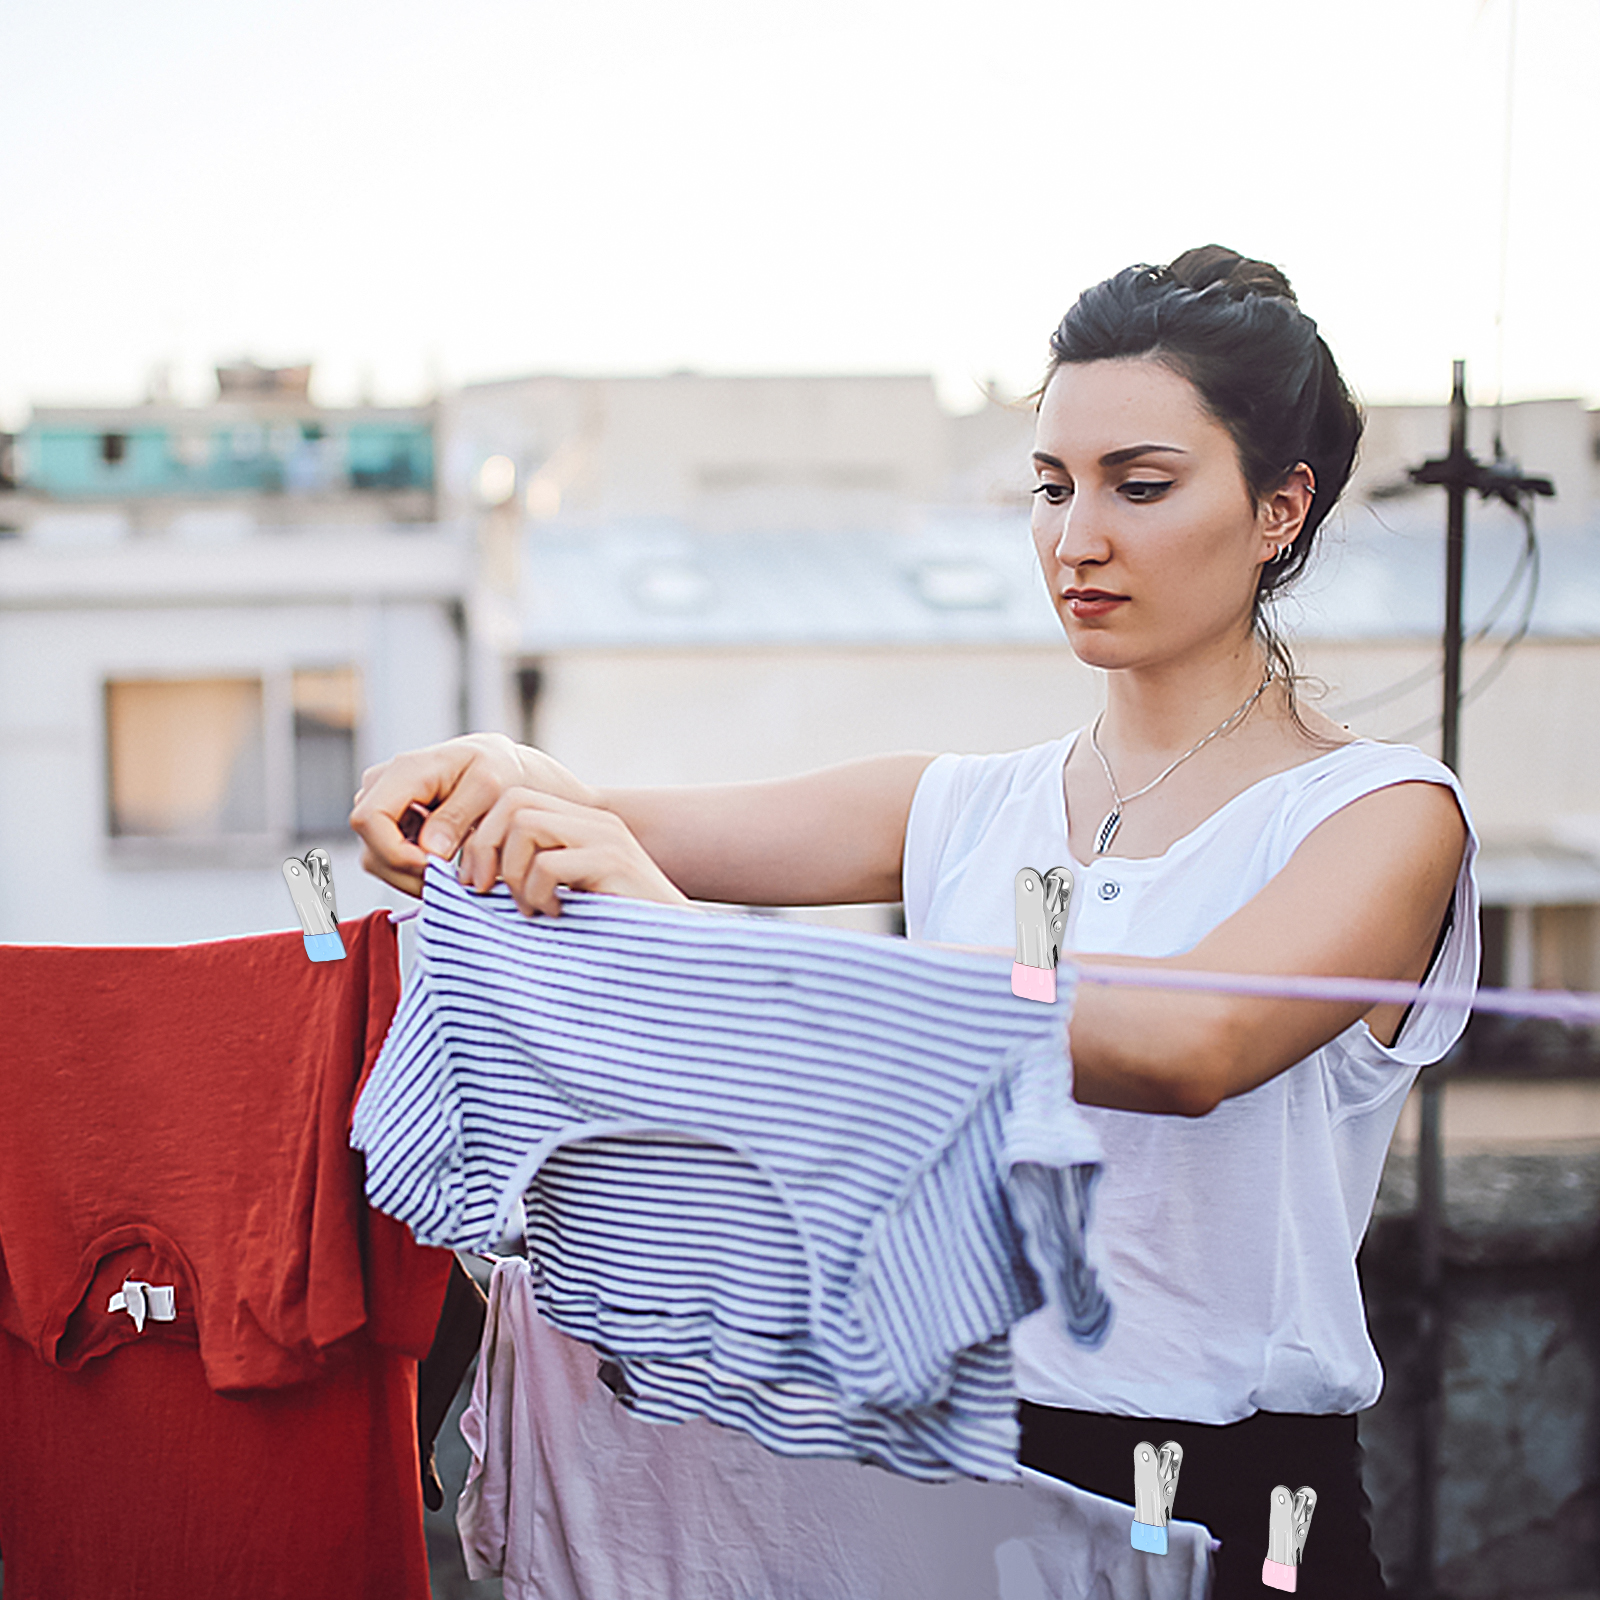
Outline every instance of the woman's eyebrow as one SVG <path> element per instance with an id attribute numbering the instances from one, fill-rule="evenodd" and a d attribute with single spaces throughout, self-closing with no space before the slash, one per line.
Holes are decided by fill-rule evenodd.
<path id="1" fill-rule="evenodd" d="M 1103 468 L 1112 468 L 1146 455 L 1155 454 L 1187 454 L 1188 452 L 1180 447 L 1151 443 L 1145 443 L 1115 450 L 1100 456 L 1098 464 Z M 1062 472 L 1066 471 L 1064 463 L 1052 455 L 1041 451 L 1033 451 L 1031 460 L 1040 465 L 1050 467 Z"/>
<path id="2" fill-rule="evenodd" d="M 1106 453 L 1099 458 L 1099 466 L 1106 468 L 1121 465 L 1145 455 L 1154 454 L 1188 454 L 1180 447 L 1151 443 L 1146 443 L 1123 448 Z"/>

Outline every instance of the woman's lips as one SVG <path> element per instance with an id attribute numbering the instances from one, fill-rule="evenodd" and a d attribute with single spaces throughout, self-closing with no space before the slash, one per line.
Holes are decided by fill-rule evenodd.
<path id="1" fill-rule="evenodd" d="M 1078 619 L 1087 620 L 1106 615 L 1116 607 L 1125 602 L 1127 597 L 1100 591 L 1082 591 L 1068 590 L 1063 595 L 1073 616 Z"/>

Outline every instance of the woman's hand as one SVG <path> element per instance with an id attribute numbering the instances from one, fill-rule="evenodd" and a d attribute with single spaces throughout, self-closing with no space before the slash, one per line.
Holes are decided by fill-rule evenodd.
<path id="1" fill-rule="evenodd" d="M 506 788 L 464 843 L 461 855 L 459 878 L 481 894 L 501 880 L 509 886 L 516 904 L 527 914 L 560 915 L 557 886 L 679 905 L 690 903 L 649 856 L 622 820 L 610 811 L 520 786 Z"/>
<path id="2" fill-rule="evenodd" d="M 362 867 L 408 894 L 421 895 L 423 871 L 429 854 L 448 859 L 510 788 L 537 791 L 587 808 L 597 805 L 596 794 L 552 758 L 499 734 L 473 734 L 403 754 L 365 770 L 349 824 L 363 841 Z"/>

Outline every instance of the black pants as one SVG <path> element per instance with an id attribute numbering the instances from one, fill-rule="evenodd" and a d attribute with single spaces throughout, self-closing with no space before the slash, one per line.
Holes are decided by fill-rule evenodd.
<path id="1" fill-rule="evenodd" d="M 1267 1553 L 1270 1493 L 1276 1485 L 1313 1487 L 1318 1497 L 1298 1575 L 1296 1595 L 1312 1600 L 1380 1600 L 1388 1593 L 1370 1540 L 1369 1501 L 1361 1486 L 1361 1453 L 1354 1416 L 1258 1413 L 1228 1426 L 1112 1416 L 1023 1403 L 1020 1407 L 1022 1464 L 1100 1495 L 1133 1505 L 1133 1449 L 1143 1440 L 1158 1446 L 1170 1439 L 1182 1446 L 1183 1458 L 1173 1509 L 1173 1518 L 1204 1523 L 1219 1541 L 1211 1600 L 1261 1600 L 1275 1592 L 1262 1585 L 1262 1565 Z"/>

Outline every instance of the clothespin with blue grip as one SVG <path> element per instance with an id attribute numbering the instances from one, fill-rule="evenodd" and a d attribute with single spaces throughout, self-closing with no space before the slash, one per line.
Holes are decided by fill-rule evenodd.
<path id="1" fill-rule="evenodd" d="M 312 848 L 304 858 L 291 857 L 283 862 L 282 871 L 302 927 L 306 951 L 311 960 L 321 962 L 344 959 L 346 954 L 338 930 L 330 857 L 324 849 Z"/>
<path id="2" fill-rule="evenodd" d="M 1057 997 L 1056 968 L 1065 931 L 1067 910 L 1073 886 L 1072 873 L 1065 867 L 1056 867 L 1042 874 L 1029 866 L 1018 870 L 1014 882 L 1016 945 L 1011 987 L 1014 995 L 1053 1005 Z"/>
<path id="3" fill-rule="evenodd" d="M 1168 1550 L 1168 1530 L 1183 1454 L 1181 1444 L 1168 1440 L 1159 1449 L 1147 1442 L 1138 1443 L 1134 1451 L 1135 1518 L 1131 1528 L 1131 1547 L 1147 1553 L 1165 1555 Z"/>
<path id="4" fill-rule="evenodd" d="M 1264 1585 L 1286 1592 L 1296 1592 L 1298 1570 L 1317 1497 L 1312 1487 L 1304 1486 L 1292 1494 L 1286 1486 L 1278 1485 L 1271 1491 L 1268 1554 L 1263 1566 L 1262 1581 Z"/>

